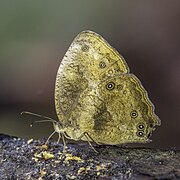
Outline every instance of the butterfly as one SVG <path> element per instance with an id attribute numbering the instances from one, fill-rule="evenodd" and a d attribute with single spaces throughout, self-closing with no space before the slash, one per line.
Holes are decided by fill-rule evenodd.
<path id="1" fill-rule="evenodd" d="M 140 81 L 135 75 L 131 73 L 125 60 L 103 37 L 92 31 L 83 31 L 77 35 L 70 46 L 61 62 L 57 73 L 55 85 L 55 107 L 59 122 L 54 123 L 55 131 L 61 135 L 74 140 L 81 140 L 88 141 L 89 143 L 93 141 L 102 144 L 106 144 L 113 145 L 127 143 L 142 143 L 149 142 L 152 132 L 155 128 L 155 126 L 160 125 L 160 120 L 154 112 L 154 106 L 148 97 L 147 91 L 145 90 Z"/>

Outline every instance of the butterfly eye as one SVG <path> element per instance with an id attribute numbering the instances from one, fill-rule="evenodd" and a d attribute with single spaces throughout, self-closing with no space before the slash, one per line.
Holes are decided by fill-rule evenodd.
<path id="1" fill-rule="evenodd" d="M 106 67 L 106 63 L 102 61 L 102 62 L 99 63 L 99 67 L 101 68 L 105 68 Z"/>
<path id="2" fill-rule="evenodd" d="M 130 115 L 131 115 L 132 118 L 136 118 L 138 115 L 137 111 L 133 110 Z"/>
<path id="3" fill-rule="evenodd" d="M 106 85 L 106 89 L 109 90 L 113 90 L 115 87 L 115 83 L 111 82 L 110 82 Z"/>
<path id="4" fill-rule="evenodd" d="M 144 136 L 144 132 L 142 131 L 138 131 L 137 134 L 137 136 L 142 137 Z"/>
<path id="5" fill-rule="evenodd" d="M 137 127 L 139 130 L 143 130 L 145 127 L 143 123 L 141 123 L 137 125 Z"/>
<path id="6" fill-rule="evenodd" d="M 85 43 L 81 48 L 82 51 L 87 52 L 89 49 L 89 45 L 88 47 Z"/>

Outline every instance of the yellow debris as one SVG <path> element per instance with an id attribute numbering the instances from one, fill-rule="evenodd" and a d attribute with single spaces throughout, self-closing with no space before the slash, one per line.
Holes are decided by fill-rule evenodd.
<path id="1" fill-rule="evenodd" d="M 68 161 L 72 160 L 80 162 L 84 162 L 83 161 L 80 157 L 76 156 L 74 156 L 71 154 L 66 154 L 66 157 L 64 161 Z"/>
<path id="2" fill-rule="evenodd" d="M 31 144 L 33 141 L 33 139 L 29 139 L 27 142 L 27 144 Z"/>
<path id="3" fill-rule="evenodd" d="M 49 152 L 45 151 L 41 153 L 43 154 L 42 155 L 45 160 L 46 160 L 56 157 L 54 155 Z"/>
<path id="4" fill-rule="evenodd" d="M 86 168 L 84 167 L 80 167 L 77 173 L 78 173 L 78 175 L 82 173 L 82 172 L 86 172 Z"/>
<path id="5" fill-rule="evenodd" d="M 48 146 L 44 144 L 45 145 L 37 146 L 36 145 L 36 149 L 43 149 L 47 150 L 48 148 Z"/>

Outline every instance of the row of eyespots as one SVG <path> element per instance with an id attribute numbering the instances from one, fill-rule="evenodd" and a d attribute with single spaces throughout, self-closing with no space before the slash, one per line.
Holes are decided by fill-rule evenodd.
<path id="1" fill-rule="evenodd" d="M 143 137 L 144 135 L 144 130 L 145 128 L 144 123 L 139 123 L 137 126 L 138 132 L 137 130 L 137 134 L 139 137 Z M 131 111 L 131 117 L 134 118 L 138 117 L 138 114 L 136 110 L 132 110 L 134 111 Z"/>
<path id="2" fill-rule="evenodd" d="M 87 52 L 89 50 L 89 46 L 85 44 L 81 47 L 81 49 L 83 52 Z M 106 67 L 106 63 L 103 61 L 102 60 L 99 64 L 99 68 L 101 68 L 102 69 Z"/>
<path id="3" fill-rule="evenodd" d="M 139 123 L 137 126 L 138 132 L 137 130 L 137 134 L 139 137 L 143 137 L 144 135 L 144 131 L 145 127 L 143 123 Z"/>
<path id="4" fill-rule="evenodd" d="M 81 46 L 81 50 L 84 52 L 87 52 L 89 50 L 89 46 L 85 44 Z M 99 64 L 99 68 L 103 69 L 104 68 L 106 67 L 106 63 L 103 61 L 102 60 Z M 111 73 L 112 73 L 112 72 L 111 71 Z"/>
<path id="5" fill-rule="evenodd" d="M 139 123 L 137 126 L 138 132 L 137 130 L 137 134 L 139 137 L 143 137 L 144 135 L 144 130 L 145 128 L 144 123 Z M 135 110 L 133 110 L 133 112 L 132 110 L 130 114 L 132 118 L 134 118 L 138 117 L 138 112 Z"/>
<path id="6" fill-rule="evenodd" d="M 144 123 L 139 123 L 137 126 L 138 132 L 137 130 L 137 134 L 139 137 L 143 137 L 144 135 L 144 130 L 145 128 Z M 108 82 L 110 83 L 106 84 L 106 89 L 111 90 L 113 90 L 115 87 L 115 83 L 113 82 Z M 131 111 L 130 116 L 135 119 L 137 116 L 138 118 L 138 112 L 136 110 L 132 110 L 134 111 Z"/>
<path id="7" fill-rule="evenodd" d="M 110 82 L 106 85 L 106 89 L 111 90 L 113 90 L 115 87 L 115 83 L 114 82 Z M 131 111 L 130 115 L 133 119 L 134 118 L 138 117 L 138 112 L 136 110 L 132 110 L 134 111 Z M 140 130 L 144 130 L 144 128 L 145 128 L 143 123 L 139 123 L 141 124 L 138 124 L 137 128 Z M 144 133 L 141 131 L 139 131 L 139 135 L 142 136 L 143 136 Z"/>
<path id="8" fill-rule="evenodd" d="M 87 52 L 89 50 L 89 46 L 85 44 L 81 47 L 81 49 L 83 52 Z M 102 61 L 99 63 L 99 67 L 101 68 L 105 68 L 106 67 L 106 63 Z"/>

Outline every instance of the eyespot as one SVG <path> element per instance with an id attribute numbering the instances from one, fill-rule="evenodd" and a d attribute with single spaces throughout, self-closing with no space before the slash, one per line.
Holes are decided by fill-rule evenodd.
<path id="1" fill-rule="evenodd" d="M 106 67 L 106 63 L 102 61 L 99 63 L 99 67 L 101 68 L 105 68 Z"/>
<path id="2" fill-rule="evenodd" d="M 143 123 L 139 123 L 137 126 L 138 129 L 140 130 L 144 130 L 145 126 Z"/>
<path id="3" fill-rule="evenodd" d="M 142 131 L 138 131 L 137 134 L 137 136 L 142 137 L 144 136 L 144 132 Z"/>
<path id="4" fill-rule="evenodd" d="M 109 90 L 113 90 L 115 87 L 115 83 L 114 82 L 110 82 L 106 85 L 106 89 Z"/>
<path id="5" fill-rule="evenodd" d="M 132 110 L 130 114 L 132 118 L 136 118 L 138 115 L 137 111 L 135 110 L 133 110 L 133 112 Z"/>
<path id="6" fill-rule="evenodd" d="M 89 50 L 89 46 L 85 44 L 81 47 L 81 49 L 82 51 L 87 52 Z"/>

